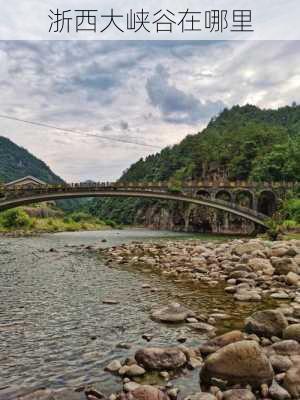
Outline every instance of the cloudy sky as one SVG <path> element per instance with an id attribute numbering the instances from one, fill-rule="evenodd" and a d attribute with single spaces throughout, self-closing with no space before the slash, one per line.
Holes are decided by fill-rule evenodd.
<path id="1" fill-rule="evenodd" d="M 0 46 L 0 114 L 43 123 L 77 131 L 77 133 L 59 131 L 49 128 L 34 126 L 0 118 L 0 134 L 9 138 L 42 159 L 58 174 L 68 181 L 91 180 L 112 180 L 118 178 L 124 169 L 141 157 L 178 142 L 186 135 L 203 129 L 209 120 L 224 108 L 249 103 L 265 108 L 275 108 L 300 101 L 300 42 L 295 41 L 269 42 L 155 42 L 81 41 L 23 42 L 1 41 Z M 148 145 L 131 144 L 126 141 Z"/>

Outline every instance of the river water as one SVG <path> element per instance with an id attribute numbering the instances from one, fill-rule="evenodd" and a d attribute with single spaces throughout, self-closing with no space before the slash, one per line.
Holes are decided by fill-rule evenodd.
<path id="1" fill-rule="evenodd" d="M 135 229 L 92 232 L 62 233 L 30 238 L 0 238 L 0 391 L 18 388 L 18 392 L 26 392 L 28 388 L 45 387 L 78 387 L 89 383 L 107 395 L 121 388 L 121 380 L 104 371 L 104 367 L 112 360 L 133 356 L 136 349 L 145 346 L 178 345 L 177 339 L 184 334 L 187 338 L 186 346 L 196 345 L 205 339 L 185 325 L 175 326 L 156 323 L 149 318 L 151 307 L 165 305 L 172 301 L 180 302 L 199 313 L 224 312 L 232 316 L 221 323 L 220 332 L 227 328 L 240 327 L 242 320 L 258 307 L 264 307 L 264 303 L 236 305 L 230 295 L 226 295 L 221 287 L 214 288 L 185 282 L 172 282 L 165 277 L 157 275 L 146 268 L 137 270 L 123 266 L 108 267 L 99 254 L 84 248 L 88 245 L 110 246 L 137 240 L 145 240 L 174 238 L 175 234 Z M 188 376 L 178 378 L 175 383 L 186 394 L 198 390 L 198 380 L 196 371 Z M 149 345 L 141 336 L 146 333 L 154 336 Z M 102 304 L 107 299 L 117 300 L 118 304 Z M 150 284 L 156 291 L 141 288 L 145 284 Z M 130 344 L 131 349 L 124 348 L 120 343 Z M 157 377 L 147 376 L 148 383 Z M 185 238 L 184 234 L 175 236 Z"/>

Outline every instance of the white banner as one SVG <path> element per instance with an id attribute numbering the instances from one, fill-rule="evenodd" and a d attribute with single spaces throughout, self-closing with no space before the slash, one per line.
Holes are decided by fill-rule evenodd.
<path id="1" fill-rule="evenodd" d="M 300 40 L 300 0 L 165 0 L 161 1 L 145 0 L 140 1 L 106 0 L 0 0 L 1 7 L 0 20 L 0 40 Z"/>

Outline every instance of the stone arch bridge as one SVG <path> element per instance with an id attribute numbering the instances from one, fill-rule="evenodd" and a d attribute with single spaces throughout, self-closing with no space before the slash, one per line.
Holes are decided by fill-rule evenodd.
<path id="1" fill-rule="evenodd" d="M 107 182 L 99 183 L 77 183 L 57 185 L 46 185 L 39 180 L 39 184 L 14 185 L 8 184 L 0 187 L 0 211 L 19 206 L 45 201 L 89 197 L 138 197 L 177 201 L 204 206 L 227 212 L 243 218 L 265 228 L 267 219 L 276 211 L 279 201 L 285 197 L 288 191 L 300 187 L 300 183 L 267 183 L 206 181 L 181 183 L 180 187 L 175 188 L 168 183 L 163 182 L 157 183 L 124 183 L 120 182 L 112 183 Z"/>

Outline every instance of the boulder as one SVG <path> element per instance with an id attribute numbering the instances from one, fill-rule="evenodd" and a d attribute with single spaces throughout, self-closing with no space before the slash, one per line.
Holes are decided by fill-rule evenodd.
<path id="1" fill-rule="evenodd" d="M 270 255 L 276 257 L 282 257 L 286 256 L 293 257 L 297 254 L 297 250 L 295 248 L 291 247 L 285 247 L 284 246 L 280 247 L 272 248 L 271 251 Z"/>
<path id="2" fill-rule="evenodd" d="M 275 274 L 280 275 L 286 275 L 290 272 L 292 272 L 296 273 L 299 271 L 299 267 L 295 261 L 294 259 L 286 257 L 280 258 L 276 257 L 272 257 L 271 260 L 272 266 L 273 266 L 275 270 Z"/>
<path id="3" fill-rule="evenodd" d="M 298 324 L 293 324 L 288 326 L 283 332 L 283 338 L 289 340 L 295 340 L 299 342 L 300 342 L 300 323 Z"/>
<path id="4" fill-rule="evenodd" d="M 300 363 L 292 367 L 287 371 L 283 380 L 283 387 L 288 391 L 292 398 L 297 399 L 300 397 Z"/>
<path id="5" fill-rule="evenodd" d="M 261 243 L 256 241 L 254 242 L 250 242 L 239 244 L 233 249 L 233 253 L 239 256 L 241 256 L 245 254 L 249 254 L 258 250 L 264 250 L 264 245 Z"/>
<path id="6" fill-rule="evenodd" d="M 192 311 L 183 306 L 178 303 L 171 303 L 171 304 L 167 306 L 157 310 L 154 310 L 151 314 L 151 316 L 154 320 L 162 322 L 177 323 L 184 322 L 187 318 L 191 317 L 195 317 L 195 313 Z"/>
<path id="7" fill-rule="evenodd" d="M 281 291 L 273 293 L 269 296 L 272 298 L 280 300 L 286 300 L 290 299 L 290 298 L 289 294 L 283 291 Z"/>
<path id="8" fill-rule="evenodd" d="M 274 269 L 271 263 L 268 259 L 258 258 L 253 258 L 248 261 L 249 266 L 251 267 L 253 271 L 258 272 L 260 271 L 267 275 L 273 275 L 274 271 Z"/>
<path id="9" fill-rule="evenodd" d="M 199 347 L 200 352 L 204 354 L 208 354 L 212 353 L 225 346 L 232 343 L 244 340 L 244 335 L 241 331 L 237 330 L 235 330 L 226 333 L 222 335 L 216 337 L 201 344 Z"/>
<path id="10" fill-rule="evenodd" d="M 253 301 L 261 301 L 262 299 L 262 298 L 258 292 L 254 290 L 247 290 L 243 289 L 245 290 L 241 290 L 234 294 L 234 299 L 238 301 L 244 302 Z"/>
<path id="11" fill-rule="evenodd" d="M 269 359 L 273 368 L 276 373 L 279 373 L 287 371 L 292 365 L 292 361 L 291 361 L 289 356 L 286 356 L 274 354 L 275 355 L 270 356 L 270 358 Z"/>
<path id="12" fill-rule="evenodd" d="M 295 286 L 297 286 L 300 280 L 300 276 L 297 274 L 293 272 L 289 272 L 286 277 L 286 280 L 288 284 Z"/>
<path id="13" fill-rule="evenodd" d="M 216 330 L 216 328 L 212 325 L 202 322 L 198 322 L 196 323 L 190 323 L 188 326 L 192 328 L 200 333 L 212 333 L 214 334 Z"/>
<path id="14" fill-rule="evenodd" d="M 274 400 L 289 400 L 291 397 L 288 391 L 286 390 L 275 381 L 277 380 L 273 380 L 273 382 L 269 389 L 269 393 L 270 397 Z"/>
<path id="15" fill-rule="evenodd" d="M 135 389 L 131 392 L 132 395 L 135 400 L 169 400 L 169 396 L 157 388 L 153 386 L 147 385 L 141 385 Z"/>
<path id="16" fill-rule="evenodd" d="M 248 389 L 230 389 L 232 390 L 228 390 L 223 393 L 223 400 L 256 400 L 256 398 L 252 391 Z"/>
<path id="17" fill-rule="evenodd" d="M 216 378 L 225 380 L 230 384 L 249 384 L 254 387 L 258 387 L 264 383 L 271 383 L 273 378 L 274 374 L 271 364 L 259 345 L 254 341 L 243 340 L 223 347 L 211 355 L 205 360 L 204 365 L 201 371 L 200 376 L 201 383 L 210 384 L 212 378 Z"/>
<path id="18" fill-rule="evenodd" d="M 84 392 L 80 392 L 80 393 L 74 391 L 70 389 L 59 389 L 55 390 L 45 389 L 39 389 L 37 390 L 24 396 L 18 397 L 19 400 L 86 400 L 86 396 Z"/>
<path id="19" fill-rule="evenodd" d="M 284 340 L 273 344 L 270 349 L 278 355 L 289 356 L 293 356 L 300 355 L 300 345 L 297 341 L 293 340 Z"/>
<path id="20" fill-rule="evenodd" d="M 187 358 L 183 351 L 175 347 L 171 348 L 162 348 L 151 347 L 147 348 L 141 349 L 136 352 L 135 357 L 136 361 L 141 365 L 147 370 L 168 370 L 177 369 L 181 367 L 186 364 Z"/>
<path id="21" fill-rule="evenodd" d="M 288 325 L 288 323 L 281 311 L 275 310 L 266 310 L 262 311 L 258 311 L 253 314 L 248 318 L 246 319 L 245 324 L 245 329 L 247 333 L 253 333 L 259 336 L 270 338 L 273 336 L 281 337 L 283 331 Z"/>
<path id="22" fill-rule="evenodd" d="M 213 394 L 205 392 L 198 392 L 200 393 L 196 393 L 185 398 L 184 400 L 217 400 L 215 396 Z"/>
<path id="23" fill-rule="evenodd" d="M 121 368 L 122 366 L 120 362 L 121 361 L 115 360 L 111 361 L 105 368 L 105 370 L 110 372 L 114 373 L 118 372 Z"/>
<path id="24" fill-rule="evenodd" d="M 124 384 L 123 388 L 125 392 L 131 392 L 136 389 L 140 387 L 141 385 L 138 383 L 133 381 L 129 381 Z"/>
<path id="25" fill-rule="evenodd" d="M 145 369 L 140 366 L 136 364 L 132 364 L 134 365 L 126 365 L 122 367 L 119 371 L 120 376 L 121 375 L 125 375 L 129 377 L 134 377 L 144 375 L 146 371 L 145 370 Z"/>

